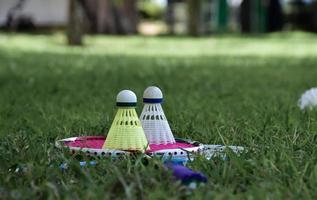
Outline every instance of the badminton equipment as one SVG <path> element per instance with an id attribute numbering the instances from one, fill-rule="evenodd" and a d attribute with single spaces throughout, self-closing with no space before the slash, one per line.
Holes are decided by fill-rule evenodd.
<path id="1" fill-rule="evenodd" d="M 161 105 L 163 100 L 163 95 L 160 89 L 154 86 L 150 86 L 144 91 L 143 98 L 144 107 L 140 116 L 141 123 L 147 138 L 150 144 L 172 144 L 176 143 L 175 139 L 173 135 Z"/>
<path id="2" fill-rule="evenodd" d="M 118 109 L 112 124 L 110 128 L 105 141 L 103 145 L 103 149 L 111 149 L 133 151 L 142 151 L 146 150 L 148 146 L 148 142 L 135 109 L 137 101 L 137 97 L 132 91 L 128 90 L 124 90 L 119 92 L 116 99 L 117 101 L 117 105 Z"/>
<path id="3" fill-rule="evenodd" d="M 314 109 L 312 108 L 317 107 L 317 88 L 311 88 L 303 93 L 299 101 L 299 105 L 300 109 L 304 110 L 305 109 Z"/>
<path id="4" fill-rule="evenodd" d="M 221 156 L 225 158 L 228 149 L 235 153 L 239 154 L 245 151 L 243 147 L 237 146 L 228 146 L 207 144 L 203 144 L 199 142 L 186 139 L 174 139 L 161 105 L 163 98 L 162 92 L 156 87 L 148 87 L 144 93 L 144 111 L 141 115 L 141 120 L 146 123 L 142 124 L 138 118 L 135 109 L 137 99 L 135 95 L 132 91 L 126 90 L 120 92 L 117 97 L 117 102 L 118 110 L 110 129 L 106 138 L 103 136 L 84 136 L 67 138 L 56 141 L 56 147 L 61 148 L 68 148 L 73 154 L 78 153 L 83 153 L 90 157 L 91 156 L 102 158 L 109 158 L 114 159 L 122 157 L 122 155 L 131 155 L 136 151 L 140 151 L 144 152 L 143 156 L 147 158 L 152 157 L 160 157 L 163 162 L 172 162 L 179 165 L 166 164 L 167 168 L 173 171 L 174 177 L 184 183 L 189 183 L 191 187 L 192 181 L 201 182 L 206 182 L 206 177 L 202 174 L 196 173 L 189 169 L 185 168 L 180 165 L 193 160 L 197 154 L 201 155 L 208 160 L 216 156 Z M 149 138 L 153 143 L 148 144 L 142 125 L 145 125 L 145 130 L 155 130 L 153 131 L 148 131 Z M 88 163 L 88 166 L 95 165 L 94 161 L 93 163 Z M 80 165 L 87 166 L 87 163 L 80 163 Z M 150 119 L 155 122 L 150 124 Z M 155 127 L 152 129 L 147 127 Z M 145 116 L 144 121 L 142 116 Z"/>

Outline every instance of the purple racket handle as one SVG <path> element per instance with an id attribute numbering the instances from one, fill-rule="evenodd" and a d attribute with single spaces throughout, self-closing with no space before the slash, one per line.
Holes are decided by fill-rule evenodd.
<path id="1" fill-rule="evenodd" d="M 183 183 L 181 184 L 190 185 L 193 183 L 206 183 L 207 181 L 207 179 L 205 175 L 201 173 L 197 172 L 194 171 L 186 167 L 181 163 L 169 162 L 168 162 L 163 165 L 174 173 L 173 174 L 173 175 L 176 180 L 179 180 Z M 84 162 L 79 162 L 80 166 L 83 167 L 91 166 L 95 166 L 97 163 L 96 161 L 92 161 L 88 162 L 82 161 Z M 64 163 L 59 166 L 61 170 L 64 170 L 68 168 L 68 167 L 67 163 Z M 191 189 L 195 189 L 197 185 L 193 185 L 195 186 Z"/>
<path id="2" fill-rule="evenodd" d="M 169 162 L 164 164 L 168 169 L 172 170 L 174 178 L 181 181 L 182 183 L 189 184 L 192 182 L 196 182 L 205 183 L 207 182 L 207 178 L 204 174 L 197 172 L 194 171 L 178 163 Z"/>

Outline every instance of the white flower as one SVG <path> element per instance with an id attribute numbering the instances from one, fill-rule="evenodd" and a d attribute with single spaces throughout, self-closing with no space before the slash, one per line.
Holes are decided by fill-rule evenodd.
<path id="1" fill-rule="evenodd" d="M 302 110 L 307 108 L 310 109 L 314 109 L 312 108 L 317 107 L 317 88 L 312 88 L 303 93 L 299 101 L 299 106 Z"/>

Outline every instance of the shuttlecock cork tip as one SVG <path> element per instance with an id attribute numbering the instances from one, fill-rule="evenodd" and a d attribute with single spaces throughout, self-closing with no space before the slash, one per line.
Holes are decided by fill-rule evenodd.
<path id="1" fill-rule="evenodd" d="M 137 102 L 137 98 L 135 94 L 135 93 L 130 90 L 123 90 L 119 92 L 116 99 L 117 105 L 117 106 L 122 107 L 135 107 Z"/>
<path id="2" fill-rule="evenodd" d="M 163 95 L 161 90 L 157 87 L 155 86 L 151 86 L 147 88 L 146 88 L 143 95 L 143 102 L 146 103 L 162 103 L 163 99 Z"/>

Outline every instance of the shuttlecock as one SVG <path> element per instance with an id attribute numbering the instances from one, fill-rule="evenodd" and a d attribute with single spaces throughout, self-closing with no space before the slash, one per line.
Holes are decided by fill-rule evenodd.
<path id="1" fill-rule="evenodd" d="M 113 122 L 110 128 L 104 144 L 102 148 L 109 149 L 125 150 L 138 151 L 143 151 L 148 149 L 148 142 L 135 109 L 137 98 L 133 92 L 129 90 L 122 90 L 117 96 L 117 104 L 118 110 L 116 114 Z"/>
<path id="2" fill-rule="evenodd" d="M 299 101 L 299 106 L 302 110 L 307 108 L 310 109 L 314 109 L 312 108 L 317 107 L 317 88 L 312 88 L 308 90 L 303 93 Z"/>
<path id="3" fill-rule="evenodd" d="M 163 95 L 161 91 L 158 87 L 150 86 L 144 91 L 143 98 L 144 105 L 143 110 L 140 116 L 141 123 L 149 143 L 152 144 L 171 144 L 175 143 L 175 140 L 163 110 L 161 104 L 163 100 Z"/>

